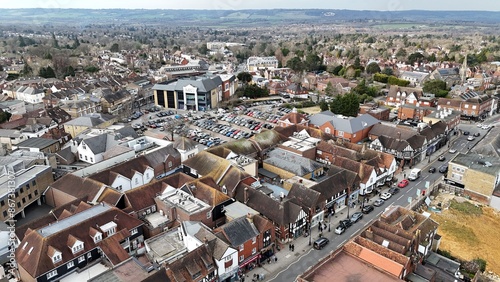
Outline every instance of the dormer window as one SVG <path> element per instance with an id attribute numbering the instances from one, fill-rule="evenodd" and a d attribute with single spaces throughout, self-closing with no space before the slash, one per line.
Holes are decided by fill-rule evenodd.
<path id="1" fill-rule="evenodd" d="M 56 252 L 52 257 L 52 260 L 54 264 L 60 262 L 62 259 L 62 254 L 60 252 Z"/>
<path id="2" fill-rule="evenodd" d="M 84 249 L 84 245 L 83 242 L 79 242 L 78 240 L 78 242 L 74 244 L 75 245 L 71 248 L 73 253 L 73 254 L 77 253 L 83 250 Z"/>
<path id="3" fill-rule="evenodd" d="M 108 237 L 116 233 L 116 230 L 117 224 L 112 221 L 108 223 L 105 223 L 107 224 L 101 226 L 100 228 L 103 233 L 107 233 L 106 234 Z"/>
<path id="4" fill-rule="evenodd" d="M 95 243 L 100 242 L 102 239 L 102 233 L 99 232 L 95 234 L 93 238 L 94 242 Z"/>

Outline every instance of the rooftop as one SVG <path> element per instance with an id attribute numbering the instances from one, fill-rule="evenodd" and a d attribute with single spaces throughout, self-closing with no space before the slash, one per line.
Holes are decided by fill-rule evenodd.
<path id="1" fill-rule="evenodd" d="M 165 232 L 153 237 L 146 240 L 145 242 L 148 251 L 148 255 L 152 261 L 157 262 L 172 261 L 176 259 L 183 254 L 187 252 L 187 249 L 184 244 L 180 239 L 178 229 L 175 229 L 168 232 Z"/>
<path id="2" fill-rule="evenodd" d="M 99 215 L 111 209 L 111 207 L 105 204 L 97 205 L 90 208 L 63 219 L 44 227 L 37 230 L 43 237 L 47 237 L 54 234 L 59 232 L 65 229 L 78 224 L 91 218 Z"/>
<path id="3" fill-rule="evenodd" d="M 489 174 L 494 176 L 497 175 L 500 170 L 500 162 L 497 157 L 489 156 L 482 155 L 477 153 L 469 152 L 468 154 L 458 153 L 450 162 L 450 163 L 463 166 L 473 170 L 480 171 L 484 173 Z"/>
<path id="4" fill-rule="evenodd" d="M 167 202 L 180 208 L 184 210 L 190 214 L 194 214 L 203 210 L 210 209 L 210 206 L 202 201 L 183 191 L 169 186 L 165 190 L 161 196 L 158 197 L 163 201 Z"/>
<path id="5" fill-rule="evenodd" d="M 41 138 L 33 137 L 35 138 L 30 138 L 22 142 L 17 144 L 16 147 L 20 148 L 25 147 L 35 148 L 42 149 L 50 146 L 56 143 L 58 143 L 58 141 L 53 139 Z"/>
<path id="6" fill-rule="evenodd" d="M 14 173 L 15 177 L 15 181 L 16 189 L 22 186 L 27 182 L 31 181 L 33 179 L 38 175 L 48 170 L 52 170 L 50 166 L 45 166 L 35 165 L 23 170 L 17 171 L 19 172 Z M 11 176 L 8 170 L 8 173 L 0 177 L 0 198 L 2 198 L 9 193 L 9 191 L 12 187 L 12 174 Z"/>

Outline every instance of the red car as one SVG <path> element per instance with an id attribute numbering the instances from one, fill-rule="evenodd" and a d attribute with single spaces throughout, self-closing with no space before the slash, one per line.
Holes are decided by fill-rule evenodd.
<path id="1" fill-rule="evenodd" d="M 406 187 L 409 183 L 409 181 L 405 179 L 401 180 L 398 184 L 398 187 L 401 188 L 402 188 Z"/>

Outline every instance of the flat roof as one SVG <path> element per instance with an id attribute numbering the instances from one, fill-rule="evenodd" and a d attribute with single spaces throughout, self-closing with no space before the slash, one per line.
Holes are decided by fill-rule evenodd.
<path id="1" fill-rule="evenodd" d="M 70 227 L 76 225 L 89 219 L 97 216 L 111 209 L 110 205 L 102 204 L 92 206 L 92 207 L 83 211 L 58 221 L 47 226 L 41 228 L 36 231 L 44 237 L 47 237 L 57 233 Z"/>
<path id="2" fill-rule="evenodd" d="M 450 164 L 454 164 L 466 167 L 470 169 L 483 172 L 491 175 L 496 176 L 500 169 L 500 163 L 497 157 L 486 156 L 484 155 L 471 152 L 465 154 L 461 153 L 457 154 L 450 162 Z"/>
<path id="3" fill-rule="evenodd" d="M 245 216 L 248 214 L 257 215 L 259 214 L 259 212 L 255 210 L 240 202 L 236 201 L 226 206 L 224 206 L 225 214 L 233 219 Z"/>
<path id="4" fill-rule="evenodd" d="M 36 165 L 19 171 L 14 174 L 15 176 L 13 177 L 8 173 L 0 177 L 0 198 L 2 198 L 9 193 L 9 187 L 10 189 L 13 181 L 17 189 L 33 179 L 35 179 L 37 175 L 41 174 L 41 173 L 51 169 L 51 166 L 46 166 Z"/>
<path id="5" fill-rule="evenodd" d="M 170 261 L 174 260 L 181 255 L 187 252 L 187 249 L 183 242 L 179 239 L 178 229 L 175 229 L 168 232 L 165 232 L 153 237 L 146 240 L 145 242 L 149 248 L 148 254 L 152 259 L 152 261 L 156 261 L 159 263 L 165 261 Z"/>
<path id="6" fill-rule="evenodd" d="M 33 137 L 35 138 L 30 138 L 17 144 L 18 145 L 14 145 L 19 148 L 24 147 L 37 148 L 42 149 L 50 146 L 54 144 L 54 143 L 58 143 L 58 141 L 53 139 L 41 138 Z"/>

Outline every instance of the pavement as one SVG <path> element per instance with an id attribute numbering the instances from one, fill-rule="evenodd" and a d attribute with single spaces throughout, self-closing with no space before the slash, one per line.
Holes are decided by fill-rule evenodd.
<path id="1" fill-rule="evenodd" d="M 291 268 L 291 263 L 300 260 L 302 257 L 310 252 L 315 251 L 312 246 L 312 242 L 319 238 L 319 232 L 317 228 L 312 228 L 312 236 L 305 237 L 303 236 L 297 238 L 290 243 L 294 245 L 294 251 L 289 249 L 289 243 L 281 245 L 281 250 L 275 253 L 277 260 L 270 263 L 265 262 L 259 267 L 253 269 L 245 274 L 244 279 L 246 282 L 254 280 L 255 281 L 271 281 L 281 273 L 287 271 L 290 266 Z M 332 240 L 336 235 L 333 230 L 339 225 L 340 220 L 346 219 L 348 210 L 345 206 L 335 211 L 335 215 L 331 216 L 329 225 L 331 231 L 325 230 L 322 232 L 322 236 Z M 411 167 L 413 168 L 418 168 L 424 171 L 431 165 L 425 160 Z M 444 146 L 432 154 L 433 158 L 445 153 L 449 150 L 449 146 Z M 403 170 L 399 169 L 395 174 L 396 179 L 403 179 L 404 173 L 411 170 L 407 167 Z M 368 196 L 368 204 L 372 204 L 374 200 L 378 199 L 378 196 L 373 193 Z M 453 144 L 460 135 L 460 134 L 451 136 L 450 144 Z M 359 211 L 359 205 L 354 208 L 350 209 L 350 214 Z M 326 222 L 328 227 L 328 219 Z"/>

